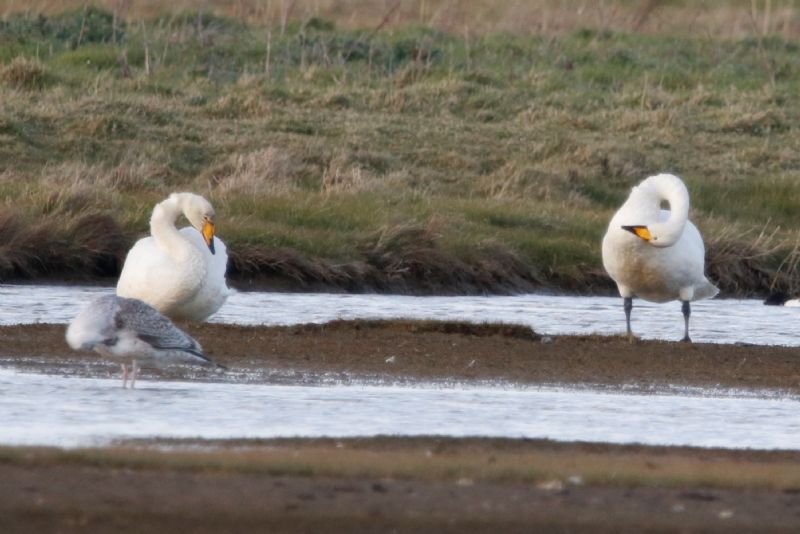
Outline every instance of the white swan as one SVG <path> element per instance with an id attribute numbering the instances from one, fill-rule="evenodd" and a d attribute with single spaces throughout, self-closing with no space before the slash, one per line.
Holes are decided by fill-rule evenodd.
<path id="1" fill-rule="evenodd" d="M 226 368 L 205 356 L 199 343 L 152 307 L 137 299 L 121 298 L 115 295 L 105 295 L 94 300 L 76 316 L 67 329 L 66 339 L 70 347 L 76 350 L 92 350 L 107 357 L 131 359 L 131 388 L 135 387 L 138 360 L 158 366 L 170 363 L 189 363 Z M 122 362 L 123 388 L 127 387 L 128 371 L 126 364 Z"/>
<path id="2" fill-rule="evenodd" d="M 225 281 L 227 262 L 226 247 L 222 241 L 215 237 L 215 211 L 209 202 L 201 196 L 190 193 L 174 193 L 155 206 L 150 222 L 151 235 L 136 242 L 127 255 L 117 286 L 117 294 L 122 297 L 137 298 L 147 303 L 174 319 L 204 320 L 217 311 L 222 305 L 230 292 Z M 182 212 L 193 226 L 176 230 L 175 221 Z"/>
<path id="3" fill-rule="evenodd" d="M 685 322 L 685 333 L 683 341 L 690 341 L 689 332 L 690 302 L 715 296 L 719 291 L 704 275 L 704 244 L 698 229 L 688 220 L 689 194 L 681 179 L 671 174 L 661 174 L 647 178 L 633 188 L 628 199 L 612 218 L 601 245 L 604 268 L 617 284 L 620 294 L 624 299 L 628 339 L 633 339 L 630 322 L 633 296 L 654 302 L 681 301 Z M 660 209 L 665 200 L 669 205 L 669 210 Z"/>

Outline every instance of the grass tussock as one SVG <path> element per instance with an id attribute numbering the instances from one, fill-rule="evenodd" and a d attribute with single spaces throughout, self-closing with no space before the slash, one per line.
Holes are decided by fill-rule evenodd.
<path id="1" fill-rule="evenodd" d="M 707 244 L 707 254 L 708 276 L 720 286 L 736 294 L 753 295 L 752 288 L 767 289 L 771 292 L 785 292 L 791 295 L 800 289 L 796 275 L 800 254 L 797 245 L 790 249 L 776 238 L 777 229 L 768 234 L 763 230 L 759 232 L 753 231 L 737 233 L 729 227 L 716 233 Z"/>
<path id="2" fill-rule="evenodd" d="M 362 247 L 362 259 L 341 263 L 305 256 L 292 249 L 247 246 L 230 252 L 229 273 L 236 278 L 253 283 L 263 283 L 265 279 L 274 286 L 280 286 L 288 280 L 290 286 L 296 289 L 311 291 L 323 289 L 344 291 L 445 294 L 507 293 L 527 288 L 532 289 L 541 285 L 527 266 L 507 251 L 508 259 L 490 247 L 474 252 L 468 260 L 462 260 L 442 250 L 429 228 L 401 225 L 382 230 Z"/>
<path id="3" fill-rule="evenodd" d="M 292 2 L 261 2 L 257 0 L 229 0 L 213 1 L 179 0 L 166 4 L 158 1 L 120 2 L 116 0 L 97 0 L 92 4 L 117 15 L 117 20 L 162 17 L 175 17 L 207 25 L 208 18 L 205 12 L 195 13 L 198 7 L 218 16 L 258 25 L 273 24 L 281 34 L 299 21 L 315 28 L 391 28 L 409 25 L 425 25 L 449 32 L 469 32 L 477 35 L 496 32 L 519 33 L 527 35 L 560 35 L 587 28 L 597 31 L 622 31 L 685 36 L 700 33 L 704 35 L 737 38 L 748 36 L 791 35 L 800 31 L 796 15 L 797 6 L 788 0 L 771 2 L 721 1 L 682 2 L 663 0 L 632 3 L 625 0 L 615 0 L 598 3 L 588 2 L 576 6 L 555 0 L 462 0 L 456 3 L 446 0 L 426 0 L 421 2 L 379 3 L 362 0 L 296 0 Z M 41 0 L 0 0 L 0 15 L 27 10 L 47 14 L 54 29 L 80 23 L 83 15 L 98 17 L 97 8 L 87 6 L 83 0 L 63 0 L 57 3 Z M 113 18 L 108 23 L 109 37 L 113 37 L 114 23 Z M 365 53 L 361 46 L 350 54 Z M 71 10 L 68 17 L 62 15 L 63 10 Z"/>
<path id="4" fill-rule="evenodd" d="M 152 205 L 176 189 L 206 194 L 219 211 L 219 235 L 229 245 L 233 283 L 354 291 L 507 293 L 547 287 L 570 291 L 612 292 L 614 287 L 602 269 L 599 244 L 608 221 L 633 185 L 651 173 L 673 172 L 687 179 L 696 218 L 707 241 L 710 275 L 727 295 L 759 295 L 775 288 L 800 289 L 796 260 L 796 215 L 800 209 L 800 149 L 794 117 L 800 114 L 800 75 L 795 67 L 800 35 L 789 4 L 646 2 L 610 2 L 576 11 L 557 2 L 426 2 L 423 10 L 361 2 L 215 3 L 204 10 L 178 3 L 77 3 L 24 5 L 0 1 L 0 85 L 5 89 L 0 106 L 0 196 L 5 224 L 48 230 L 34 234 L 36 251 L 59 250 L 64 256 L 0 248 L 1 278 L 79 273 L 98 244 L 79 243 L 85 234 L 51 228 L 48 198 L 87 198 L 86 212 L 65 211 L 60 229 L 76 227 L 86 213 L 114 218 L 110 243 L 145 234 Z M 707 33 L 685 31 L 702 20 Z"/>
<path id="5" fill-rule="evenodd" d="M 229 163 L 222 168 L 214 172 L 213 177 L 215 188 L 222 195 L 236 194 L 255 195 L 261 194 L 274 195 L 283 195 L 297 191 L 299 187 L 295 180 L 296 172 L 296 165 L 286 153 L 274 147 L 270 146 L 250 153 L 232 156 Z"/>
<path id="6" fill-rule="evenodd" d="M 0 231 L 5 238 L 0 246 L 0 279 L 28 279 L 42 277 L 66 276 L 79 279 L 90 279 L 116 276 L 131 242 L 130 236 L 126 234 L 115 219 L 108 214 L 87 209 L 88 202 L 77 197 L 71 197 L 67 199 L 51 198 L 40 217 L 33 220 L 18 211 L 8 208 L 0 210 Z"/>
<path id="7" fill-rule="evenodd" d="M 31 59 L 20 56 L 16 58 L 8 64 L 0 68 L 0 80 L 4 85 L 13 89 L 24 90 L 41 90 L 51 81 L 48 70 L 44 64 L 35 59 Z"/>

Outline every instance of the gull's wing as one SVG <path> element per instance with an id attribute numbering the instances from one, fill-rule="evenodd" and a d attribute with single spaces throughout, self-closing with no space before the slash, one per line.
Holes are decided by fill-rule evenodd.
<path id="1" fill-rule="evenodd" d="M 154 308 L 139 300 L 117 297 L 118 308 L 114 317 L 115 324 L 118 329 L 126 329 L 132 332 L 140 339 L 157 349 L 166 350 L 179 350 L 189 353 L 210 363 L 215 363 L 202 353 L 202 349 L 199 343 L 190 336 L 178 328 L 167 318 Z"/>

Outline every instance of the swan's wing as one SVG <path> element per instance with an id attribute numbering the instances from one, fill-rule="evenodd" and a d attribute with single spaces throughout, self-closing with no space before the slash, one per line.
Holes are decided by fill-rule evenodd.
<path id="1" fill-rule="evenodd" d="M 211 254 L 200 232 L 191 227 L 186 227 L 179 230 L 188 240 L 198 248 L 206 265 L 206 276 L 193 304 L 197 309 L 197 313 L 206 317 L 216 312 L 233 292 L 227 285 L 226 278 L 228 259 L 227 250 L 224 242 L 217 237 L 214 237 L 215 254 Z"/>
<path id="2" fill-rule="evenodd" d="M 117 298 L 119 307 L 114 317 L 115 324 L 117 329 L 127 329 L 143 341 L 160 350 L 178 350 L 190 353 L 206 361 L 211 362 L 209 358 L 202 353 L 202 349 L 198 342 L 177 327 L 168 319 L 152 307 L 137 299 Z"/>
<path id="3" fill-rule="evenodd" d="M 175 287 L 179 286 L 182 279 L 182 273 L 175 263 L 156 243 L 155 239 L 151 237 L 145 237 L 136 242 L 127 255 L 120 274 L 117 286 L 117 292 L 120 296 L 145 300 L 154 305 L 161 299 L 174 300 L 172 293 Z"/>
<path id="4" fill-rule="evenodd" d="M 214 280 L 219 280 L 224 286 L 224 278 L 226 273 L 228 258 L 226 246 L 222 240 L 215 236 L 214 241 L 215 253 L 212 255 L 201 233 L 192 227 L 185 227 L 180 229 L 181 234 L 196 247 L 202 251 L 204 259 L 208 268 L 208 278 Z"/>
<path id="5" fill-rule="evenodd" d="M 700 263 L 704 263 L 705 253 L 705 247 L 703 239 L 698 229 L 691 221 L 687 221 L 684 231 L 680 241 L 685 242 L 685 246 L 691 249 L 693 255 Z"/>
<path id="6" fill-rule="evenodd" d="M 694 300 L 698 300 L 708 298 L 712 298 L 719 293 L 719 289 L 716 285 L 709 281 L 705 275 L 705 247 L 702 236 L 697 228 L 691 221 L 687 222 L 681 242 L 685 242 L 685 246 L 690 252 L 691 260 L 687 260 L 687 264 L 693 265 L 695 270 L 693 283 L 695 288 L 694 295 Z"/>

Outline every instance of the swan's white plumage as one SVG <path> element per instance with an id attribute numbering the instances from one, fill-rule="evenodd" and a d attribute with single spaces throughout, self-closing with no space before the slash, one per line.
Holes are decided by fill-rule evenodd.
<path id="1" fill-rule="evenodd" d="M 188 193 L 175 193 L 155 207 L 151 221 L 151 236 L 139 240 L 129 251 L 117 285 L 117 295 L 124 297 L 140 299 L 173 319 L 205 320 L 222 306 L 230 291 L 225 280 L 227 261 L 226 247 L 220 239 L 213 237 L 214 253 L 209 249 L 202 232 L 204 218 L 209 219 L 213 222 L 214 212 L 210 204 L 201 196 Z M 174 225 L 179 214 L 184 214 L 193 226 L 178 230 Z"/>
<path id="2" fill-rule="evenodd" d="M 646 179 L 633 188 L 628 199 L 612 218 L 602 244 L 602 256 L 605 269 L 617 285 L 621 296 L 627 299 L 636 297 L 655 302 L 665 302 L 673 300 L 688 302 L 715 296 L 719 289 L 708 281 L 704 273 L 704 262 L 705 250 L 702 238 L 696 227 L 688 220 L 689 194 L 681 179 L 671 174 L 660 174 Z M 623 228 L 625 226 L 646 226 L 653 237 L 648 241 Z M 663 201 L 669 203 L 669 210 L 660 209 Z"/>

